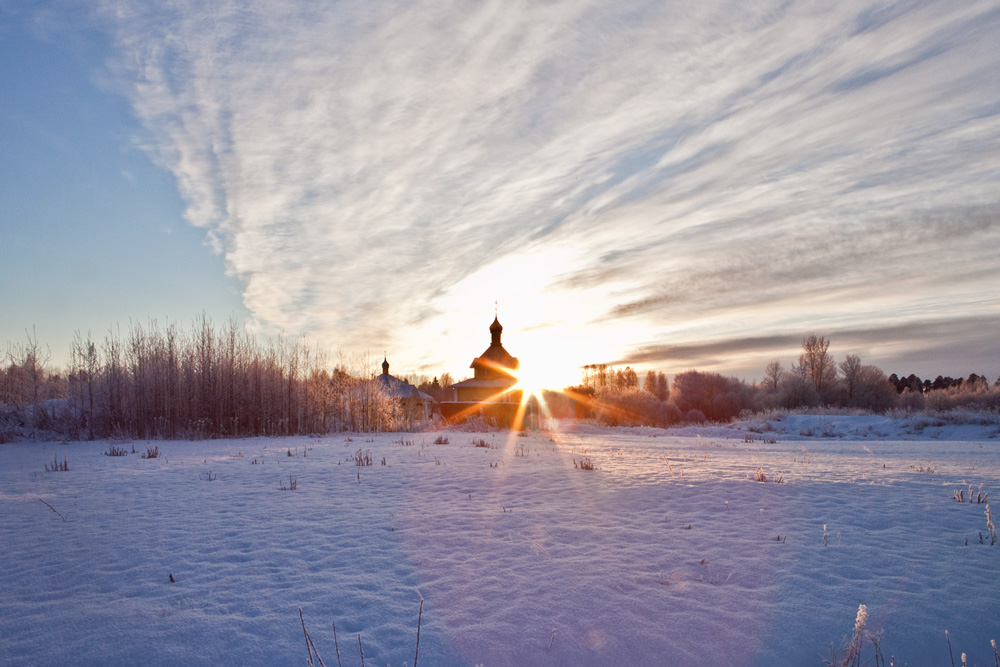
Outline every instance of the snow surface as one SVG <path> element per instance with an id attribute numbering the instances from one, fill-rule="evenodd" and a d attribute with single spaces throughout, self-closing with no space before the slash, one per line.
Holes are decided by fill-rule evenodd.
<path id="1" fill-rule="evenodd" d="M 1000 639 L 1000 545 L 979 544 L 987 525 L 984 504 L 968 503 L 969 487 L 1000 499 L 1000 433 L 990 420 L 951 426 L 930 420 L 792 415 L 764 422 L 669 430 L 565 425 L 549 433 L 443 433 L 449 444 L 433 444 L 439 433 L 360 435 L 208 441 L 19 443 L 0 445 L 0 665 L 273 665 L 306 664 L 299 608 L 327 666 L 337 665 L 332 626 L 335 621 L 343 665 L 360 665 L 359 633 L 367 665 L 413 665 L 421 598 L 419 665 L 823 665 L 851 634 L 859 603 L 868 605 L 868 631 L 884 630 L 883 652 L 899 665 L 949 665 L 948 629 L 957 665 L 963 651 L 970 665 L 994 665 L 990 639 Z M 69 471 L 47 472 L 45 466 L 66 456 Z M 357 451 L 370 451 L 373 466 L 354 465 Z M 127 457 L 102 456 L 112 444 L 130 450 Z M 161 459 L 140 459 L 148 446 L 159 446 Z M 595 470 L 573 467 L 589 457 Z M 967 502 L 955 502 L 954 490 L 962 488 Z M 769 482 L 754 481 L 759 466 Z"/>

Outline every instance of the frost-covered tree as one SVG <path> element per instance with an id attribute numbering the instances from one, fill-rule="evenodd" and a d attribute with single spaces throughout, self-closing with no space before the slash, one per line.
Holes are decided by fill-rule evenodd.
<path id="1" fill-rule="evenodd" d="M 802 366 L 793 365 L 789 372 L 784 373 L 779 384 L 778 400 L 780 405 L 787 408 L 808 407 L 818 405 L 820 401 L 818 392 Z"/>
<path id="2" fill-rule="evenodd" d="M 638 374 L 632 368 L 627 366 L 626 369 L 618 370 L 615 375 L 615 385 L 617 389 L 621 390 L 634 388 L 638 389 L 639 385 Z"/>
<path id="3" fill-rule="evenodd" d="M 658 372 L 654 370 L 650 370 L 646 375 L 642 385 L 643 391 L 651 394 L 661 401 L 665 401 L 669 396 L 669 385 L 666 377 L 662 372 Z"/>
<path id="4" fill-rule="evenodd" d="M 669 384 L 666 375 L 662 372 L 657 372 L 656 395 L 659 401 L 666 401 L 669 397 Z"/>
<path id="5" fill-rule="evenodd" d="M 676 374 L 673 383 L 672 399 L 682 414 L 686 415 L 693 410 L 698 410 L 707 418 L 714 421 L 726 421 L 736 416 L 744 409 L 752 406 L 752 391 L 750 387 L 737 378 L 723 376 L 717 373 L 692 371 Z"/>
<path id="6" fill-rule="evenodd" d="M 837 370 L 832 355 L 827 351 L 831 342 L 824 337 L 811 334 L 802 340 L 803 351 L 799 359 L 799 364 L 808 379 L 812 381 L 815 389 L 821 395 L 830 388 L 837 376 Z"/>
<path id="7" fill-rule="evenodd" d="M 849 407 L 862 408 L 878 412 L 886 410 L 894 406 L 898 398 L 898 394 L 881 369 L 872 365 L 859 365 L 853 375 L 853 393 L 847 401 Z"/>
<path id="8" fill-rule="evenodd" d="M 985 376 L 981 376 L 975 373 L 971 373 L 965 382 L 968 390 L 973 392 L 980 391 L 984 391 L 988 390 L 989 386 L 988 382 Z"/>
<path id="9" fill-rule="evenodd" d="M 765 370 L 765 385 L 768 390 L 774 392 L 778 390 L 779 384 L 784 373 L 784 370 L 780 361 L 778 360 L 772 360 L 767 366 Z"/>
<path id="10" fill-rule="evenodd" d="M 859 372 L 862 366 L 861 360 L 858 355 L 851 354 L 846 356 L 843 362 L 840 363 L 840 368 L 843 379 L 844 387 L 847 393 L 848 402 L 854 397 Z"/>
<path id="11" fill-rule="evenodd" d="M 649 394 L 655 395 L 657 382 L 656 377 L 656 371 L 650 369 L 647 373 L 644 379 L 642 389 Z"/>

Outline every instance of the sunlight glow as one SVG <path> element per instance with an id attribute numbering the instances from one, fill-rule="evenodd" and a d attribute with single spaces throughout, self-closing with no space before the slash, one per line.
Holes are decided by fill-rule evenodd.
<path id="1" fill-rule="evenodd" d="M 587 358 L 586 353 L 578 350 L 573 346 L 561 342 L 568 336 L 562 328 L 547 327 L 528 331 L 512 332 L 509 336 L 510 345 L 521 364 L 515 374 L 520 385 L 527 391 L 537 392 L 542 389 L 560 390 L 567 386 L 578 384 L 581 380 L 581 368 Z"/>
<path id="2" fill-rule="evenodd" d="M 560 391 L 564 385 L 556 380 L 558 376 L 553 370 L 527 364 L 522 364 L 521 368 L 514 372 L 517 382 L 515 389 L 522 391 L 525 399 L 530 395 L 540 396 L 544 390 Z"/>

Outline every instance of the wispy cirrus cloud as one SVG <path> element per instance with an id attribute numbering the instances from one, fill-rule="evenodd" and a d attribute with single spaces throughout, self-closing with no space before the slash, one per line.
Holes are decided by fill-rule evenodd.
<path id="1" fill-rule="evenodd" d="M 987 314 L 975 317 L 956 317 L 950 320 L 912 320 L 902 323 L 859 328 L 850 324 L 825 332 L 827 339 L 835 342 L 830 351 L 839 360 L 847 354 L 881 354 L 883 359 L 891 360 L 891 365 L 885 369 L 885 373 L 901 372 L 904 376 L 923 364 L 940 369 L 936 374 L 948 375 L 947 369 L 961 365 L 976 368 L 976 360 L 995 358 L 998 348 L 993 332 L 1000 326 L 1000 316 Z M 760 377 L 766 364 L 773 360 L 782 361 L 786 369 L 796 363 L 806 334 L 719 338 L 710 342 L 673 345 L 651 345 L 635 348 L 625 357 L 613 361 L 614 365 L 669 367 L 681 370 L 694 368 Z M 959 350 L 949 343 L 957 330 L 963 331 L 964 344 Z"/>
<path id="2" fill-rule="evenodd" d="M 390 347 L 417 367 L 454 368 L 471 354 L 456 342 L 483 335 L 492 300 L 500 298 L 507 327 L 528 334 L 551 322 L 549 343 L 571 339 L 580 363 L 635 356 L 648 347 L 702 345 L 734 336 L 794 338 L 813 328 L 901 320 L 950 320 L 1000 304 L 1000 290 L 983 277 L 999 270 L 1000 204 L 995 185 L 1000 179 L 1000 56 L 995 47 L 1000 11 L 995 2 L 851 3 L 653 3 L 345 2 L 324 6 L 296 2 L 202 3 L 191 0 L 160 8 L 137 2 L 110 2 L 104 9 L 136 112 L 149 128 L 150 150 L 176 177 L 192 223 L 206 228 L 243 286 L 245 303 L 262 326 L 310 334 L 335 345 Z"/>

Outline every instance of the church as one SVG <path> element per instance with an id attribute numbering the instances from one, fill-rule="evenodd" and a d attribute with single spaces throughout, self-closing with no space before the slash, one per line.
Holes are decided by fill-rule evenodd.
<path id="1" fill-rule="evenodd" d="M 361 430 L 356 424 L 361 423 L 376 425 L 380 428 L 404 428 L 411 429 L 428 423 L 431 419 L 434 401 L 433 397 L 407 382 L 390 374 L 388 361 L 385 357 L 382 363 L 382 373 L 363 383 L 344 395 L 345 411 L 348 423 L 357 430 Z M 378 408 L 385 403 L 384 399 L 388 399 L 389 413 L 382 415 Z"/>
<path id="2" fill-rule="evenodd" d="M 479 356 L 474 358 L 470 366 L 475 371 L 472 378 L 448 386 L 452 393 L 452 400 L 441 403 L 442 416 L 451 421 L 462 421 L 471 417 L 481 417 L 498 425 L 510 425 L 516 423 L 522 400 L 522 391 L 516 388 L 517 380 L 515 375 L 520 363 L 504 347 L 501 341 L 503 328 L 496 317 L 489 328 L 491 336 L 490 346 Z"/>

